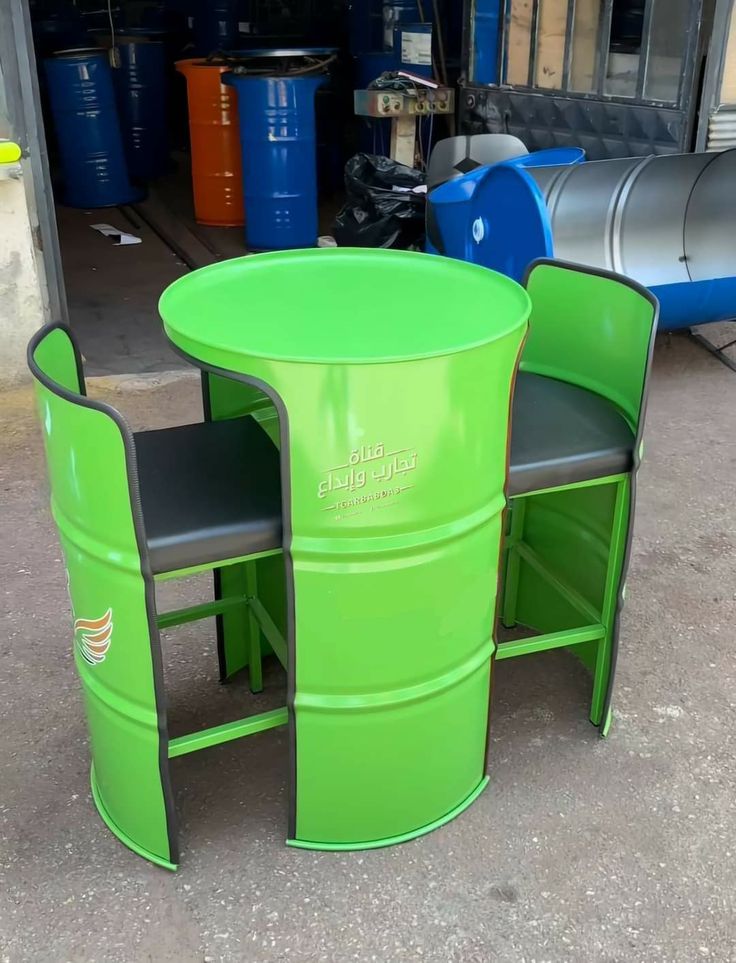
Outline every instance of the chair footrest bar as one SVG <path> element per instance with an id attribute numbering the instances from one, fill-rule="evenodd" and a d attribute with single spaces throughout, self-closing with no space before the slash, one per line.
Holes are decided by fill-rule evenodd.
<path id="1" fill-rule="evenodd" d="M 248 604 L 266 639 L 273 650 L 282 666 L 286 669 L 288 659 L 286 641 L 262 603 L 256 598 L 250 598 Z"/>
<path id="2" fill-rule="evenodd" d="M 219 615 L 232 608 L 248 603 L 248 595 L 239 595 L 202 604 L 158 615 L 156 620 L 159 630 Z"/>
<path id="3" fill-rule="evenodd" d="M 604 638 L 605 632 L 603 625 L 598 624 L 522 639 L 499 643 L 496 652 L 496 660 L 500 660 L 558 648 L 572 646 Z"/>
<path id="4" fill-rule="evenodd" d="M 288 708 L 283 707 L 239 720 L 169 740 L 168 757 L 172 758 L 187 754 L 202 749 L 218 745 L 269 729 L 288 724 Z"/>
<path id="5" fill-rule="evenodd" d="M 526 562 L 550 585 L 581 615 L 597 623 L 602 615 L 582 595 L 565 581 L 553 573 L 547 568 L 543 559 L 525 542 L 521 541 L 516 545 L 515 549 L 519 556 Z"/>

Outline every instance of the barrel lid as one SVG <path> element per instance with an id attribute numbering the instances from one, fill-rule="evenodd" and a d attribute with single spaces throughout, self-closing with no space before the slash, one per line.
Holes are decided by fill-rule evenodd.
<path id="1" fill-rule="evenodd" d="M 176 66 L 180 65 L 184 65 L 195 68 L 216 68 L 220 70 L 231 70 L 243 62 L 236 55 L 226 54 L 221 55 L 213 55 L 209 57 L 201 57 L 185 59 L 176 61 Z"/>
<path id="2" fill-rule="evenodd" d="M 284 78 L 295 79 L 324 76 L 328 73 L 328 69 L 338 53 L 331 48 L 297 49 L 274 49 L 265 50 L 240 51 L 233 55 L 239 59 L 231 61 L 230 70 L 232 75 L 251 79 Z"/>
<path id="3" fill-rule="evenodd" d="M 240 50 L 232 52 L 241 59 L 254 58 L 264 59 L 277 58 L 333 56 L 339 53 L 339 48 L 331 47 L 316 47 L 312 48 L 260 48 Z"/>
<path id="4" fill-rule="evenodd" d="M 99 47 L 81 47 L 79 48 L 70 48 L 54 52 L 51 56 L 55 59 L 65 59 L 86 58 L 99 55 L 107 57 L 107 53 Z"/>
<path id="5" fill-rule="evenodd" d="M 127 29 L 124 31 L 116 32 L 114 38 L 115 46 L 134 44 L 139 45 L 143 44 L 163 47 L 165 36 L 163 32 L 157 33 L 154 31 L 143 31 L 139 32 L 135 29 Z M 94 31 L 95 35 L 99 42 L 108 49 L 112 44 L 112 38 L 109 32 L 99 31 Z"/>
<path id="6" fill-rule="evenodd" d="M 372 249 L 333 248 L 270 253 L 229 260 L 200 269 L 176 281 L 164 293 L 158 306 L 171 342 L 199 360 L 227 368 L 234 355 L 293 362 L 359 364 L 396 362 L 453 354 L 492 342 L 524 325 L 531 309 L 525 289 L 506 277 L 468 263 L 413 252 Z"/>
<path id="7" fill-rule="evenodd" d="M 268 60 L 282 61 L 277 65 L 269 65 L 268 71 L 288 73 L 287 68 L 279 72 L 278 68 L 287 66 L 292 69 L 295 65 L 292 61 L 302 61 L 321 57 L 330 58 L 336 56 L 339 52 L 338 48 L 321 47 L 319 48 L 264 48 L 217 51 L 206 57 L 199 57 L 186 61 L 191 67 L 226 67 L 231 70 L 242 68 L 248 69 L 249 62 Z M 321 65 L 317 63 L 312 65 L 315 71 L 319 69 Z M 305 66 L 301 63 L 296 66 Z"/>
<path id="8" fill-rule="evenodd" d="M 156 41 L 161 40 L 166 38 L 170 31 L 163 27 L 129 26 L 119 31 L 122 36 L 134 37 L 138 39 L 143 38 L 151 38 Z M 118 35 L 116 30 L 116 39 Z"/>

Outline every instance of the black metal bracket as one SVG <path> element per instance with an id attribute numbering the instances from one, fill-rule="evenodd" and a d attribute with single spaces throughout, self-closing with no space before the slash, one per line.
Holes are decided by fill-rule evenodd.
<path id="1" fill-rule="evenodd" d="M 736 360 L 730 357 L 725 353 L 727 349 L 736 346 L 736 338 L 719 347 L 711 342 L 695 329 L 690 328 L 689 333 L 691 337 L 695 341 L 727 367 L 736 372 Z M 728 323 L 736 325 L 736 320 Z"/>

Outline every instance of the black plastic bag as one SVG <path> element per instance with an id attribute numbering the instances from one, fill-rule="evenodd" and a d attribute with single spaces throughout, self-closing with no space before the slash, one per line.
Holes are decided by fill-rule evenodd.
<path id="1" fill-rule="evenodd" d="M 401 248 L 422 244 L 423 239 L 426 198 L 426 193 L 413 193 L 413 189 L 426 183 L 426 174 L 382 156 L 358 153 L 348 161 L 345 168 L 346 203 L 336 217 L 334 236 L 339 246 Z"/>

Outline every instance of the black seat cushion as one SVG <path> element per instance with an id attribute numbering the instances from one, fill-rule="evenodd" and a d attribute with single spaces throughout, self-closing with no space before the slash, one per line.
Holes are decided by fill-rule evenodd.
<path id="1" fill-rule="evenodd" d="M 279 453 L 272 441 L 252 417 L 242 418 L 141 432 L 134 434 L 145 531 L 152 569 L 156 574 L 279 548 L 282 543 L 282 525 Z"/>
<path id="2" fill-rule="evenodd" d="M 585 389 L 558 380 L 519 371 L 513 402 L 509 489 L 509 495 L 517 495 L 631 471 L 633 464 L 635 438 L 625 419 L 609 401 Z"/>

